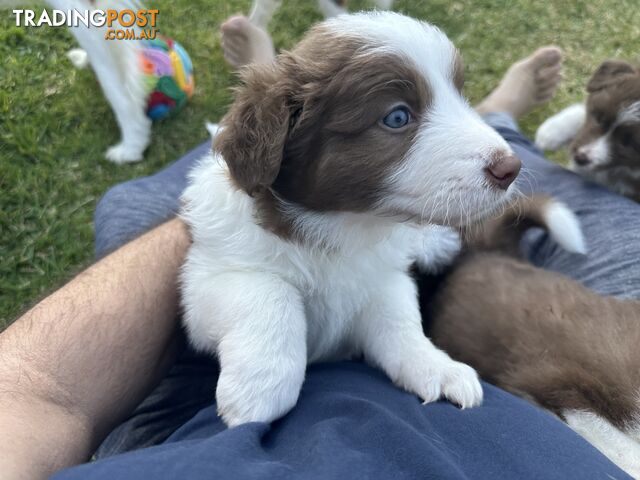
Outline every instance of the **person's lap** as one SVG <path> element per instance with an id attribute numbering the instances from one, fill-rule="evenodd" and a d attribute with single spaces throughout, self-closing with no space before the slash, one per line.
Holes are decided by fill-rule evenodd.
<path id="1" fill-rule="evenodd" d="M 419 399 L 395 387 L 384 374 L 361 363 L 343 362 L 310 366 L 297 407 L 284 418 L 272 424 L 253 423 L 230 429 L 225 428 L 211 403 L 160 445 L 115 456 L 66 471 L 53 477 L 57 480 L 93 479 L 100 480 L 151 478 L 155 479 L 266 478 L 303 478 L 308 479 L 349 478 L 403 479 L 416 478 L 459 479 L 480 478 L 555 479 L 628 478 L 613 465 L 553 417 L 486 383 L 483 407 L 461 410 L 446 401 L 423 406 Z"/>
<path id="2" fill-rule="evenodd" d="M 422 473 L 433 472 L 438 478 L 493 477 L 520 478 L 601 478 L 607 474 L 620 478 L 624 475 L 590 446 L 553 417 L 496 388 L 484 384 L 486 398 L 483 407 L 462 411 L 445 402 L 422 406 L 416 398 L 394 387 L 382 374 L 364 365 L 347 362 L 309 367 L 299 403 L 293 411 L 270 428 L 257 423 L 228 431 L 216 416 L 214 394 L 218 368 L 214 361 L 186 349 L 171 371 L 131 417 L 108 437 L 95 456 L 105 461 L 71 470 L 58 478 L 81 478 L 85 468 L 91 468 L 91 478 L 108 478 L 137 478 L 136 470 L 157 478 L 172 478 L 178 474 L 195 478 L 223 473 L 229 476 L 300 476 L 321 478 L 358 471 L 363 477 Z M 519 186 L 523 191 L 548 192 L 563 200 L 579 214 L 590 251 L 586 257 L 565 253 L 539 231 L 528 236 L 523 248 L 535 264 L 567 274 L 601 293 L 640 298 L 640 268 L 635 262 L 640 253 L 640 242 L 634 241 L 640 224 L 639 205 L 586 182 L 562 168 L 547 162 L 521 134 L 496 122 L 495 127 L 509 141 L 525 165 Z M 101 256 L 175 214 L 190 166 L 208 149 L 204 144 L 193 153 L 158 174 L 114 187 L 102 200 L 96 211 L 96 255 Z M 116 454 L 162 443 L 157 447 L 112 458 Z"/>

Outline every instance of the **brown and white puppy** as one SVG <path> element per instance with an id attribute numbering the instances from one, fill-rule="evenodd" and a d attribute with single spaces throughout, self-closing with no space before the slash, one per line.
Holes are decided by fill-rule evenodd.
<path id="1" fill-rule="evenodd" d="M 293 51 L 280 54 L 273 64 L 249 66 L 242 74 L 243 81 L 214 141 L 215 150 L 192 173 L 183 215 L 194 237 L 182 274 L 185 325 L 193 345 L 220 357 L 221 371 L 217 386 L 218 411 L 228 425 L 277 419 L 295 406 L 308 362 L 364 355 L 367 361 L 385 371 L 395 383 L 431 402 L 443 396 L 465 407 L 479 404 L 482 394 L 475 372 L 467 366 L 453 361 L 423 336 L 415 283 L 408 270 L 415 260 L 430 270 L 452 259 L 459 249 L 459 238 L 452 228 L 485 218 L 508 202 L 520 164 L 507 143 L 479 117 L 462 96 L 462 66 L 455 48 L 442 32 L 430 24 L 389 12 L 339 16 L 314 27 Z"/>
<path id="2" fill-rule="evenodd" d="M 536 143 L 541 149 L 554 150 L 570 142 L 571 168 L 578 173 L 619 193 L 640 202 L 640 70 L 626 62 L 617 60 L 608 60 L 601 65 L 591 78 L 587 86 L 588 97 L 586 105 L 580 104 L 574 105 L 547 119 L 539 128 L 536 135 Z"/>
<path id="3" fill-rule="evenodd" d="M 577 222 L 549 198 L 522 199 L 500 219 L 490 223 L 487 229 L 460 258 L 427 307 L 431 321 L 427 331 L 434 343 L 455 358 L 474 367 L 483 379 L 550 410 L 618 465 L 636 478 L 640 477 L 640 302 L 603 296 L 560 274 L 537 268 L 517 258 L 521 233 L 531 226 L 547 228 L 555 239 L 571 250 L 581 250 L 580 236 L 568 224 Z"/>

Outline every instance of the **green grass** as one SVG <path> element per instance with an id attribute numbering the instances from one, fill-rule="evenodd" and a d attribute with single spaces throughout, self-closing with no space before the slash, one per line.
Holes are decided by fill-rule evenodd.
<path id="1" fill-rule="evenodd" d="M 162 32 L 179 40 L 190 52 L 196 69 L 196 96 L 179 116 L 154 125 L 152 144 L 141 164 L 117 166 L 105 161 L 102 153 L 118 139 L 118 129 L 91 71 L 75 71 L 63 54 L 75 44 L 69 32 L 60 28 L 27 29 L 15 27 L 12 12 L 0 9 L 0 329 L 26 306 L 92 261 L 92 212 L 101 194 L 112 184 L 156 171 L 205 139 L 204 120 L 218 120 L 230 102 L 228 87 L 234 83 L 233 73 L 222 63 L 217 26 L 229 15 L 249 10 L 250 1 L 214 2 L 202 0 L 157 1 L 154 5 L 160 9 L 159 27 Z M 523 128 L 530 134 L 546 116 L 583 97 L 583 86 L 591 73 L 604 58 L 619 57 L 637 61 L 640 15 L 637 0 L 565 0 L 560 2 L 520 0 L 442 0 L 412 1 L 397 1 L 394 9 L 439 25 L 460 48 L 466 61 L 467 94 L 474 103 L 490 91 L 507 67 L 542 44 L 555 43 L 566 49 L 566 81 L 553 102 L 524 119 Z M 290 48 L 311 24 L 321 18 L 313 0 L 286 0 L 271 26 L 277 48 Z M 351 1 L 352 10 L 371 6 L 365 1 Z"/>

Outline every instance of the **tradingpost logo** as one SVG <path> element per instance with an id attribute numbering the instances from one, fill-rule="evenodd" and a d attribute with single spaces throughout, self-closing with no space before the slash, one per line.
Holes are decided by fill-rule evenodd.
<path id="1" fill-rule="evenodd" d="M 37 27 L 47 26 L 52 27 L 71 27 L 102 28 L 106 27 L 104 36 L 106 40 L 136 40 L 155 39 L 158 32 L 156 27 L 159 9 L 143 9 L 135 10 L 131 9 L 81 10 L 76 9 L 64 10 L 48 10 L 44 9 L 40 12 L 27 9 L 13 9 L 16 21 L 16 26 Z"/>

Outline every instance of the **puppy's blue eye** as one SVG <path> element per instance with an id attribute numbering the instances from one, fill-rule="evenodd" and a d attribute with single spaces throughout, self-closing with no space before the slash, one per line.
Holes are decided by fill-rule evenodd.
<path id="1" fill-rule="evenodd" d="M 384 117 L 382 121 L 388 127 L 394 129 L 402 128 L 410 122 L 411 115 L 407 108 L 402 106 L 396 108 Z"/>

